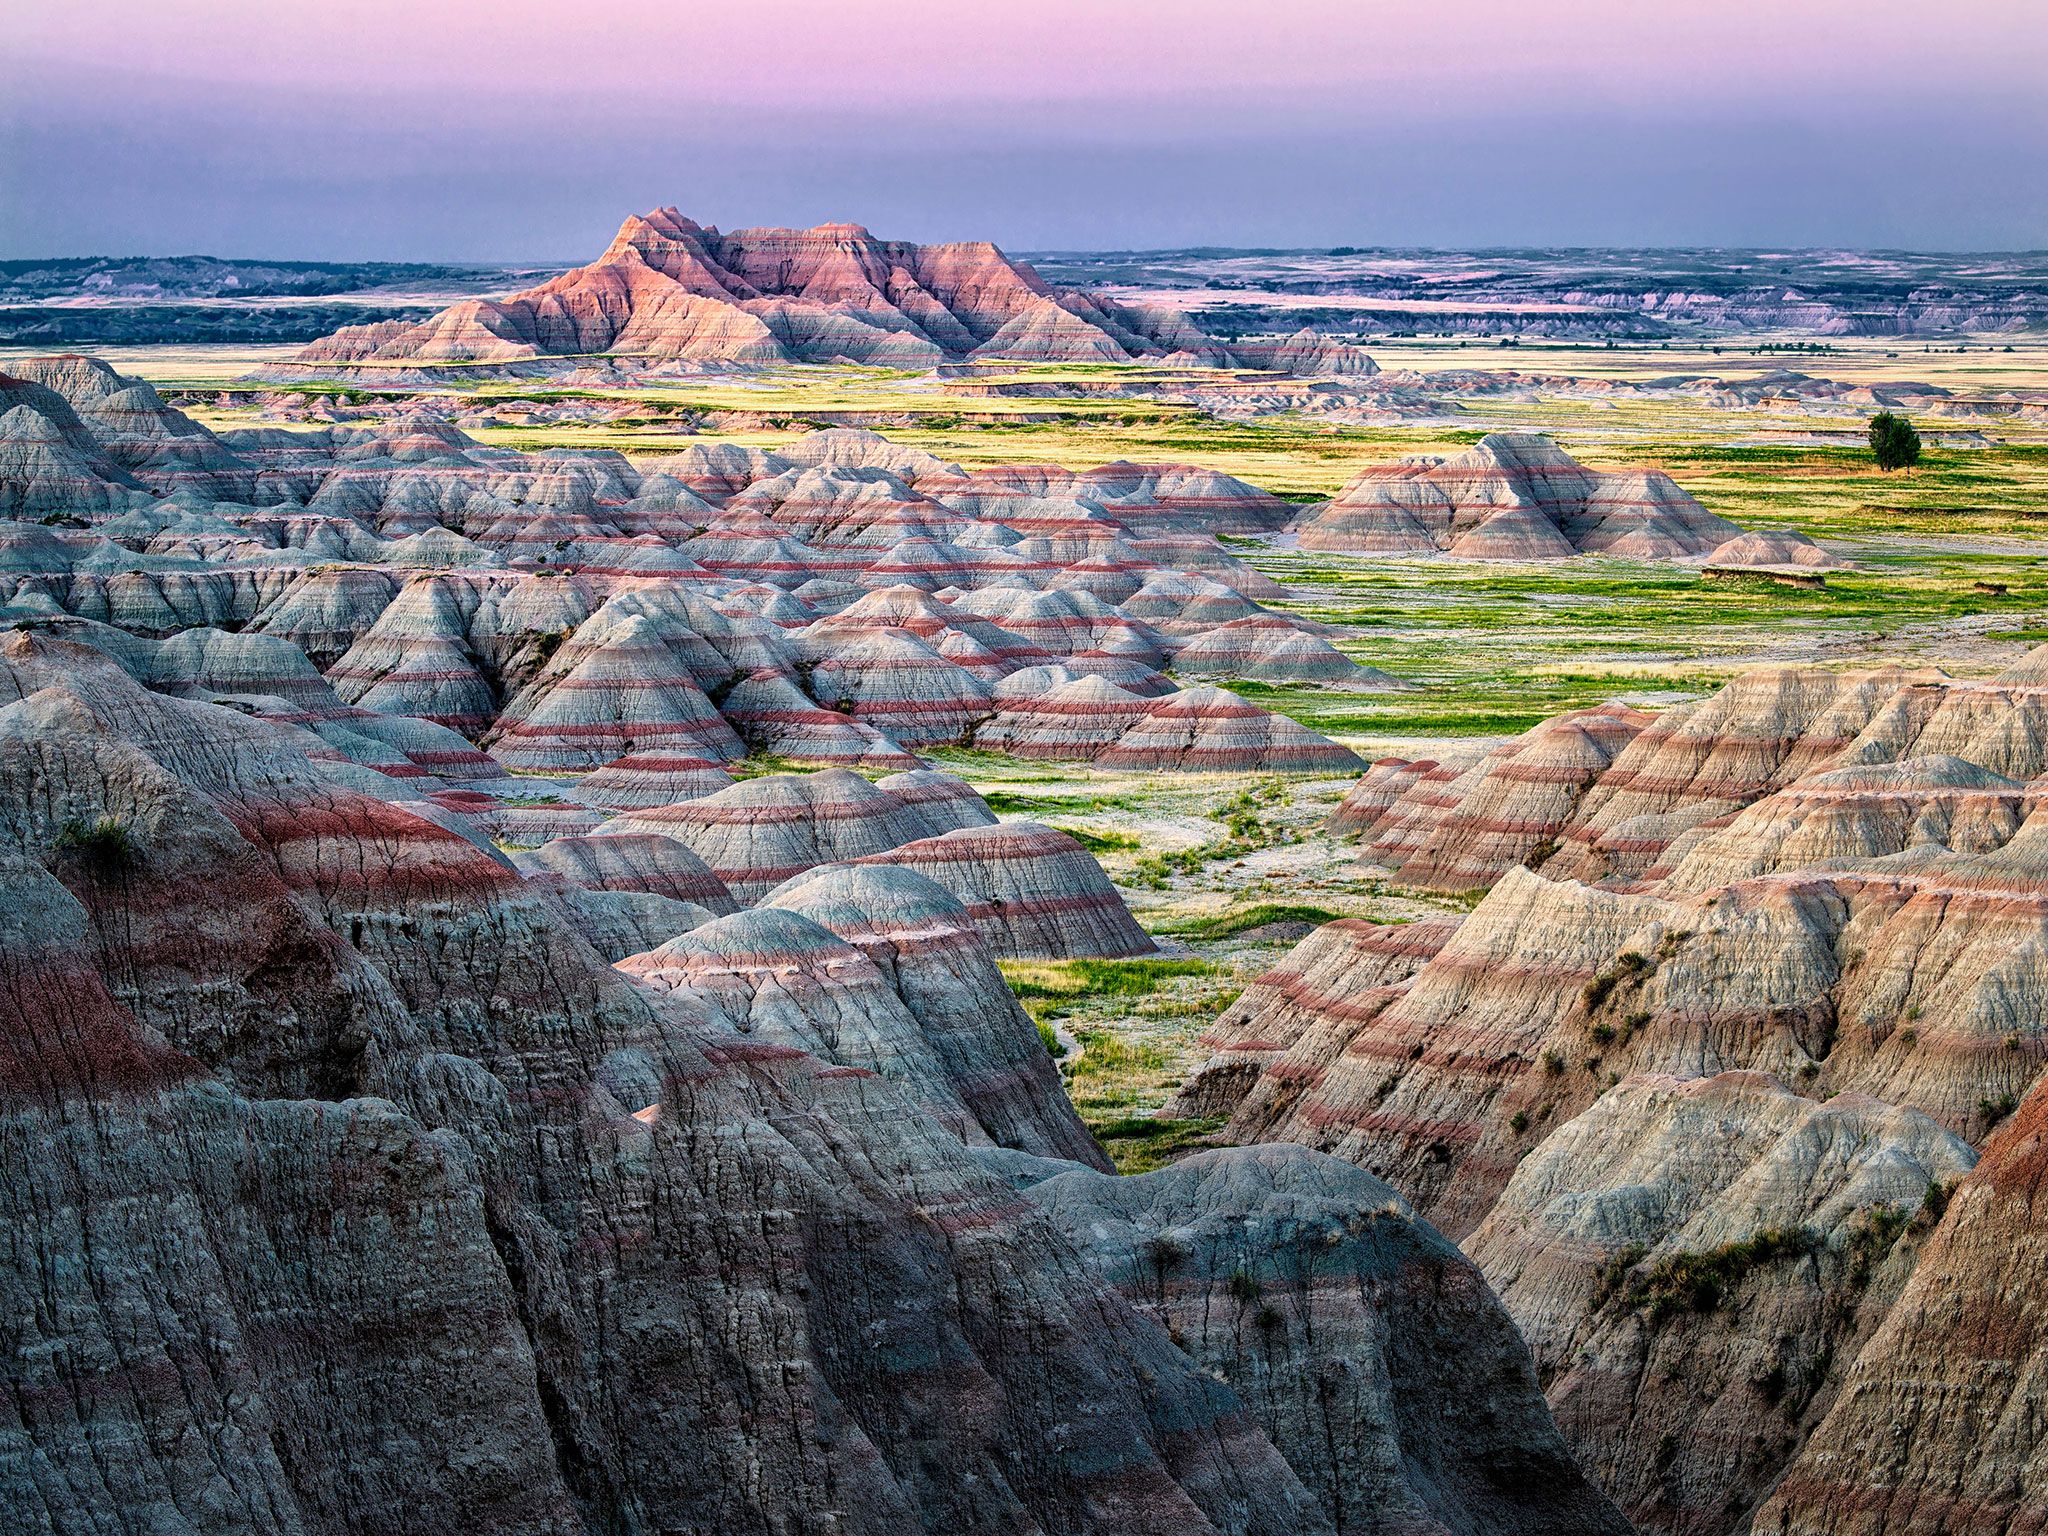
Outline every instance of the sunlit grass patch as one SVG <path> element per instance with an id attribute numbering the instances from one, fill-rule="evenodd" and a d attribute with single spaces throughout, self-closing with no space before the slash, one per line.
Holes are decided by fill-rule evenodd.
<path id="1" fill-rule="evenodd" d="M 1036 816 L 1063 814 L 1085 814 L 1108 809 L 1116 803 L 1115 796 L 1074 793 L 1035 794 L 993 789 L 983 793 L 983 799 L 992 811 L 998 814 L 1022 814 Z"/>
<path id="2" fill-rule="evenodd" d="M 1216 916 L 1176 925 L 1166 930 L 1175 936 L 1202 941 L 1216 941 L 1235 937 L 1253 929 L 1279 924 L 1307 923 L 1318 925 L 1331 921 L 1340 915 L 1321 907 L 1307 904 L 1268 902 L 1240 908 Z"/>
<path id="3" fill-rule="evenodd" d="M 1069 825 L 1055 825 L 1052 829 L 1072 838 L 1091 853 L 1111 853 L 1135 851 L 1142 846 L 1140 838 L 1132 834 L 1112 830 L 1104 831 Z"/>
<path id="4" fill-rule="evenodd" d="M 1152 993 L 1170 978 L 1214 975 L 1217 968 L 1205 960 L 1184 958 L 1109 959 L 1085 958 L 1070 960 L 1001 960 L 1000 967 L 1014 994 L 1029 1007 L 1034 1002 L 1070 1003 L 1095 998 L 1138 998 Z"/>
<path id="5" fill-rule="evenodd" d="M 1076 1030 L 1076 1037 L 1082 1048 L 1082 1053 L 1072 1066 L 1072 1076 L 1078 1079 L 1120 1077 L 1132 1072 L 1152 1071 L 1166 1066 L 1171 1058 L 1167 1048 L 1155 1042 L 1134 1041 L 1104 1029 Z"/>
<path id="6" fill-rule="evenodd" d="M 1090 1127 L 1121 1173 L 1129 1175 L 1154 1171 L 1191 1152 L 1216 1144 L 1212 1139 L 1226 1122 L 1223 1118 L 1162 1119 L 1145 1116 L 1115 1116 Z"/>

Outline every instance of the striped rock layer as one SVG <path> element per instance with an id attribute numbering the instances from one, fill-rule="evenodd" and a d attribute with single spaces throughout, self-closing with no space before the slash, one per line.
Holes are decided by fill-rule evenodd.
<path id="1" fill-rule="evenodd" d="M 2022 784 L 2048 771 L 2040 727 L 2048 718 L 2048 682 L 2038 653 L 1989 680 L 1957 680 L 1937 671 L 1831 671 L 1815 667 L 1771 666 L 1747 671 L 1704 700 L 1673 706 L 1652 717 L 1612 704 L 1550 720 L 1455 772 L 1438 765 L 1382 764 L 1357 785 L 1334 823 L 1338 830 L 1359 832 L 1367 860 L 1392 867 L 1409 884 L 1470 889 L 1525 861 L 1554 877 L 1613 882 L 1668 880 L 1703 842 L 1727 852 L 1732 825 L 1746 838 L 1765 820 L 1829 802 L 1876 807 L 1885 798 L 1884 771 L 1894 770 L 1897 791 L 1913 799 L 1915 783 L 1962 775 L 1942 801 L 1963 806 L 1971 789 L 1990 792 L 2002 781 Z M 1846 812 L 1803 833 L 1790 858 L 1807 863 L 1824 855 L 1819 829 L 1829 825 L 1843 855 L 1897 851 L 1899 839 L 1944 841 L 1946 827 L 1901 828 L 1888 847 L 1875 822 L 1851 832 Z M 1745 820 L 1746 809 L 1797 784 L 1800 795 Z M 1855 778 L 1813 781 L 1830 770 L 1875 772 L 1859 791 Z M 1711 877 L 1706 865 L 1696 865 L 1687 884 Z"/>
<path id="2" fill-rule="evenodd" d="M 1426 555 L 1440 553 L 1464 559 L 1530 561 L 1593 553 L 1643 560 L 1705 556 L 1743 531 L 1707 510 L 1661 472 L 1608 474 L 1588 469 L 1538 434 L 1494 433 L 1456 457 L 1418 457 L 1360 471 L 1333 499 L 1307 514 L 1298 525 L 1300 544 L 1307 549 Z"/>
<path id="3" fill-rule="evenodd" d="M 700 798 L 623 815 L 607 825 L 605 835 L 656 834 L 686 843 L 741 901 L 753 902 L 790 878 L 816 866 L 885 852 L 944 829 L 990 823 L 994 818 L 976 796 L 947 801 L 920 799 L 914 803 L 850 770 L 832 769 L 814 774 L 767 774 Z"/>
<path id="4" fill-rule="evenodd" d="M 1678 1531 L 2013 1531 L 2040 1507 L 2041 1438 L 2028 1405 L 2038 1345 L 2013 1306 L 2040 1226 L 1998 1169 L 2023 1165 L 2040 1113 L 2048 943 L 2048 821 L 2043 820 L 2042 654 L 1991 678 L 1767 667 L 1652 718 L 1614 707 L 1562 717 L 1466 764 L 1375 764 L 1340 813 L 1379 862 L 1420 883 L 1491 888 L 1467 918 L 1407 959 L 1404 930 L 1338 923 L 1317 931 L 1210 1030 L 1211 1061 L 1188 1081 L 1174 1112 L 1228 1115 L 1231 1141 L 1291 1140 L 1350 1160 L 1388 1181 L 1478 1260 L 1531 1341 L 1546 1390 L 1574 1452 L 1643 1528 Z"/>
<path id="5" fill-rule="evenodd" d="M 916 871 L 952 894 L 962 904 L 996 955 L 1031 958 L 1114 957 L 1152 953 L 1155 946 L 1093 857 L 1066 833 L 1028 821 L 970 825 L 868 856 L 863 862 L 883 862 Z"/>
<path id="6" fill-rule="evenodd" d="M 508 363 L 609 354 L 640 361 L 681 359 L 748 365 L 807 361 L 923 367 L 968 357 L 1115 363 L 1193 350 L 1205 362 L 1316 373 L 1372 371 L 1370 358 L 1339 342 L 1262 346 L 1246 356 L 1175 317 L 1158 316 L 1083 292 L 1057 290 L 986 242 L 924 246 L 877 239 L 858 224 L 719 232 L 665 208 L 629 218 L 599 261 L 504 300 L 470 300 L 417 323 L 349 327 L 301 351 L 298 362 L 327 376 L 349 364 Z"/>
<path id="7" fill-rule="evenodd" d="M 722 763 L 753 751 L 808 764 L 911 767 L 922 745 L 969 745 L 994 716 L 992 690 L 1017 673 L 1057 664 L 1148 698 L 1175 691 L 1164 670 L 1191 644 L 1189 674 L 1231 672 L 1345 686 L 1378 685 L 1304 625 L 1258 607 L 1279 588 L 1225 551 L 1214 530 L 1279 528 L 1290 505 L 1232 478 L 1186 466 L 1117 464 L 1079 473 L 1044 465 L 970 471 L 857 430 L 821 431 L 783 456 L 701 445 L 639 465 L 614 452 L 529 453 L 478 443 L 429 406 L 382 425 L 210 432 L 97 361 L 32 359 L 7 395 L 14 448 L 0 453 L 0 540 L 0 608 L 21 621 L 98 623 L 122 655 L 139 639 L 176 641 L 152 686 L 287 702 L 314 716 L 352 711 L 431 722 L 486 748 L 512 773 L 570 776 L 645 753 Z M 1299 752 L 1279 741 L 1253 768 L 1284 772 Z M 1209 629 L 1253 619 L 1204 661 Z"/>
<path id="8" fill-rule="evenodd" d="M 824 889 L 813 904 L 853 937 L 783 909 L 732 915 L 667 942 L 646 983 L 606 964 L 564 905 L 564 877 L 527 878 L 456 814 L 404 785 L 328 756 L 307 726 L 150 691 L 96 648 L 30 633 L 0 644 L 0 1279 L 11 1343 L 0 1359 L 0 1524 L 12 1531 L 474 1532 L 569 1536 L 595 1529 L 888 1532 L 1283 1533 L 1377 1530 L 1619 1531 L 1618 1516 L 1568 1463 L 1513 1329 L 1476 1274 L 1440 1237 L 1342 1165 L 1219 1152 L 1200 1173 L 1133 1189 L 1127 1233 L 1188 1231 L 1185 1299 L 1244 1269 L 1274 1300 L 1241 1334 L 1156 1305 L 1132 1281 L 1129 1238 L 1031 1193 L 985 1158 L 1118 1185 L 1085 1164 L 970 1144 L 982 1112 L 1054 1133 L 1061 1107 L 1033 1104 L 1014 1014 L 981 1015 L 944 981 L 986 966 L 953 905 L 899 878 Z M 880 1070 L 920 1049 L 941 1068 L 908 1094 Z M 1344 1408 L 1316 1434 L 1314 1383 L 1334 1388 Z M 915 935 L 943 917 L 949 938 L 925 956 Z M 929 1097 L 948 1085 L 973 1122 Z"/>

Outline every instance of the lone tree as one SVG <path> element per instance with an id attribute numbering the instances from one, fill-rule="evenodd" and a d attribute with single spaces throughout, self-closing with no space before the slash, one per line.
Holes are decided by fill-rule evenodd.
<path id="1" fill-rule="evenodd" d="M 1911 423 L 1904 417 L 1885 412 L 1874 417 L 1869 424 L 1868 439 L 1871 450 L 1881 470 L 1886 472 L 1903 468 L 1908 470 L 1919 461 L 1921 453 L 1921 439 Z"/>

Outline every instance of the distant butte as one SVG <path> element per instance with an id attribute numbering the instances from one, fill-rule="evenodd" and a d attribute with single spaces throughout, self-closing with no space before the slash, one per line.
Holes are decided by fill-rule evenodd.
<path id="1" fill-rule="evenodd" d="M 1294 374 L 1370 374 L 1377 368 L 1361 349 L 1309 333 L 1227 343 L 1176 314 L 1126 305 L 1080 290 L 1052 288 L 1033 270 L 984 241 L 926 245 L 879 240 L 859 224 L 835 223 L 804 230 L 761 228 L 722 233 L 665 208 L 628 218 L 599 261 L 507 298 L 467 300 L 419 322 L 392 320 L 345 328 L 303 349 L 296 361 L 316 364 L 514 365 L 554 359 L 629 358 L 652 364 L 680 361 L 752 367 L 805 361 L 919 368 L 971 360 L 1126 362 L 1142 359 L 1196 365 L 1273 369 Z"/>

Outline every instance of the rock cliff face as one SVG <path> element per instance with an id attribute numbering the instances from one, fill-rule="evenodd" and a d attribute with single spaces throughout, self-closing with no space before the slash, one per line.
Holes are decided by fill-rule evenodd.
<path id="1" fill-rule="evenodd" d="M 1362 470 L 1333 500 L 1308 514 L 1298 526 L 1303 548 L 1413 554 L 1445 553 L 1460 559 L 1541 560 L 1591 553 L 1648 560 L 1707 555 L 1743 530 L 1712 514 L 1662 473 L 1603 474 L 1586 468 L 1540 435 L 1496 432 L 1461 455 L 1412 459 Z"/>
<path id="2" fill-rule="evenodd" d="M 1818 1104 L 1760 1073 L 1629 1078 L 1552 1135 L 1522 1164 L 1466 1248 L 1521 1323 L 1560 1421 L 1587 1467 L 1639 1523 L 1681 1532 L 1724 1530 L 1778 1481 L 1805 1430 L 1836 1391 L 1835 1361 L 1856 1355 L 1896 1297 L 1931 1223 L 1921 1213 L 1977 1162 L 1968 1144 L 1921 1115 L 1851 1093 Z"/>
<path id="3" fill-rule="evenodd" d="M 1397 684 L 1335 652 L 1310 624 L 1259 606 L 1277 587 L 1228 553 L 1213 533 L 1281 527 L 1290 504 L 1229 477 L 1180 465 L 1014 466 L 971 472 L 860 431 L 819 431 L 782 456 L 701 446 L 639 466 L 612 452 L 525 454 L 487 446 L 424 414 L 381 427 L 212 434 L 97 361 L 60 357 L 22 362 L 0 430 L 0 527 L 0 606 L 14 616 L 82 619 L 143 680 L 162 689 L 284 701 L 309 720 L 410 718 L 461 734 L 518 774 L 594 775 L 592 807 L 626 808 L 610 782 L 615 762 L 684 764 L 632 786 L 626 798 L 646 808 L 717 788 L 721 765 L 757 751 L 808 764 L 911 769 L 918 748 L 1016 740 L 1036 755 L 1087 759 L 1124 744 L 1124 735 L 1072 734 L 1004 718 L 998 702 L 1035 703 L 1011 678 L 1054 665 L 1159 704 L 1123 714 L 1133 766 L 1277 770 L 1350 763 L 1342 748 L 1250 704 L 1177 693 L 1167 668 L 1357 687 Z"/>
<path id="4" fill-rule="evenodd" d="M 2048 1227 L 2043 1218 L 2043 1123 L 2048 1101 L 2037 1089 L 1987 1147 L 1978 1169 L 1959 1186 L 1907 1287 L 1850 1371 L 1827 1414 L 1756 1519 L 1757 1532 L 1824 1533 L 1954 1532 L 1961 1536 L 2036 1528 L 2048 1506 L 2042 1436 L 2035 1410 L 2045 1355 L 2039 1298 Z"/>
<path id="5" fill-rule="evenodd" d="M 1487 891 L 1470 915 L 1427 933 L 1344 922 L 1321 928 L 1217 1022 L 1173 1112 L 1226 1116 L 1232 1141 L 1294 1141 L 1344 1158 L 1387 1180 L 1478 1261 L 1525 1332 L 1567 1441 L 1633 1520 L 1650 1529 L 1708 1533 L 2012 1531 L 2031 1521 L 2043 1438 L 2030 1409 L 2035 1347 L 2021 1311 L 2035 1224 L 2022 1190 L 2041 1111 L 2048 929 L 2042 812 L 2041 656 L 1992 679 L 1768 667 L 1652 718 L 1614 707 L 1562 717 L 1462 765 L 1382 761 L 1348 795 L 1337 822 L 1363 836 L 1367 860 L 1416 883 Z"/>
<path id="6" fill-rule="evenodd" d="M 1009 1008 L 979 1010 L 963 985 L 989 964 L 958 904 L 905 873 L 822 874 L 774 908 L 710 920 L 623 970 L 606 965 L 564 906 L 571 884 L 704 880 L 692 863 L 587 850 L 529 878 L 437 790 L 355 765 L 304 724 L 152 692 L 96 647 L 20 632 L 0 645 L 0 1268 L 0 1525 L 15 1530 L 393 1534 L 433 1527 L 570 1536 L 593 1530 L 1281 1533 L 1623 1530 L 1565 1455 L 1514 1332 L 1474 1269 L 1366 1175 L 1307 1153 L 1227 1153 L 1133 1186 L 1036 1150 L 1095 1158 Z M 1154 1233 L 1187 1248 L 1160 1300 L 1134 1265 Z M 1221 1307 L 1255 1285 L 1279 1321 L 1232 1328 Z M 922 1052 L 914 1093 L 891 1081 Z"/>
<path id="7" fill-rule="evenodd" d="M 2038 729 L 2048 710 L 2039 657 L 2032 656 L 1996 678 L 1965 682 L 1934 671 L 1832 671 L 1816 667 L 1772 666 L 1745 672 L 1708 699 L 1673 706 L 1652 718 L 1612 705 L 1559 717 L 1466 765 L 1381 765 L 1354 788 L 1335 825 L 1361 834 L 1366 860 L 1391 866 L 1412 884 L 1469 890 L 1524 862 L 1555 878 L 1616 882 L 1650 881 L 1690 891 L 1747 873 L 1895 853 L 1916 845 L 1976 852 L 2005 842 L 2025 807 L 2024 784 L 2048 768 Z"/>
<path id="8" fill-rule="evenodd" d="M 1460 1349 L 1464 1367 L 1500 1382 L 1524 1380 L 1525 1352 L 1510 1328 L 1470 1311 L 1484 1284 L 1459 1253 L 1417 1219 L 1393 1189 L 1352 1167 L 1290 1146 L 1203 1152 L 1153 1174 L 1121 1179 L 1001 1161 L 1103 1276 L 1220 1380 L 1246 1396 L 1262 1424 L 1343 1530 L 1439 1532 L 1623 1532 L 1627 1525 L 1586 1489 L 1562 1444 L 1527 1410 L 1495 1408 L 1468 1418 L 1457 1403 L 1473 1399 L 1442 1377 L 1426 1392 L 1413 1343 L 1449 1325 L 1471 1328 Z"/>
<path id="9" fill-rule="evenodd" d="M 807 361 L 922 368 L 967 358 L 1115 362 L 1151 357 L 1314 374 L 1375 372 L 1371 359 L 1354 347 L 1310 335 L 1238 345 L 1206 336 L 1179 318 L 1128 308 L 1084 292 L 1057 290 L 986 241 L 925 246 L 878 239 L 858 224 L 827 224 L 808 229 L 743 229 L 721 234 L 666 208 L 629 218 L 598 261 L 504 300 L 470 300 L 417 323 L 387 321 L 345 329 L 303 350 L 298 361 L 327 370 L 346 364 L 500 364 L 607 356 L 640 364 L 679 360 L 739 366 Z"/>

